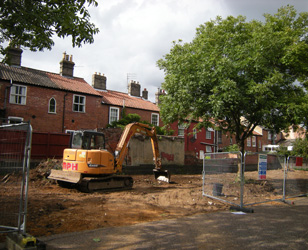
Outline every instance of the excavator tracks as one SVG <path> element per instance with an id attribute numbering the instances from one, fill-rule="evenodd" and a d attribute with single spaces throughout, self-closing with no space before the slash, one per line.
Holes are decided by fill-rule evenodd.
<path id="1" fill-rule="evenodd" d="M 89 193 L 97 191 L 101 191 L 106 192 L 111 191 L 130 190 L 133 186 L 133 178 L 129 176 L 109 176 L 105 177 L 86 177 L 82 178 L 81 182 L 79 185 L 79 190 L 83 192 Z"/>

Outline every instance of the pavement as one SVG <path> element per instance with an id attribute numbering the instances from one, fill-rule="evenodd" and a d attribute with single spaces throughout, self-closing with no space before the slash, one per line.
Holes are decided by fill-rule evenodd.
<path id="1" fill-rule="evenodd" d="M 87 249 L 91 250 L 102 249 L 217 249 L 299 249 L 308 249 L 308 197 L 301 197 L 289 200 L 289 204 L 273 205 L 261 205 L 253 207 L 254 213 L 248 213 L 229 211 L 202 214 L 176 219 L 172 219 L 154 222 L 137 224 L 132 226 L 112 227 L 73 233 L 69 233 L 37 238 L 44 242 L 47 250 L 66 249 L 72 249 L 76 250 Z"/>

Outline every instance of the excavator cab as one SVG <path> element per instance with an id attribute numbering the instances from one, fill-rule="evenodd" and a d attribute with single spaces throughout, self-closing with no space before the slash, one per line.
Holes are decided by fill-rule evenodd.
<path id="1" fill-rule="evenodd" d="M 92 131 L 75 131 L 71 134 L 70 141 L 70 148 L 79 149 L 84 149 L 88 150 L 95 149 L 105 149 L 105 137 L 103 133 Z"/>

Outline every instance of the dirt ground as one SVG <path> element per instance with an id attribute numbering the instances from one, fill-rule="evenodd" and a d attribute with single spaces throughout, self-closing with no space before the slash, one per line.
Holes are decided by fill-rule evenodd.
<path id="1" fill-rule="evenodd" d="M 27 232 L 34 236 L 45 236 L 55 234 L 80 231 L 106 227 L 130 225 L 138 223 L 176 218 L 201 213 L 209 213 L 229 209 L 230 205 L 213 199 L 202 196 L 202 175 L 173 175 L 170 183 L 156 181 L 152 175 L 142 175 L 134 176 L 134 185 L 132 190 L 103 193 L 82 193 L 78 190 L 62 188 L 52 181 L 46 179 L 46 172 L 60 162 L 56 162 L 42 163 L 35 169 L 31 170 L 30 175 L 27 224 Z M 282 194 L 270 181 L 253 181 L 253 177 L 257 174 L 252 172 L 245 186 L 245 201 L 257 202 L 261 199 L 272 199 Z M 19 188 L 13 186 L 19 176 L 13 174 L 5 177 L 0 175 L 0 194 L 1 204 L 12 205 L 19 195 Z M 223 178 L 219 175 L 220 180 L 224 180 L 224 186 L 222 198 L 238 203 L 239 184 L 234 181 L 234 175 L 226 174 Z M 308 184 L 308 171 L 296 171 L 289 173 L 290 178 L 303 180 L 302 184 L 307 190 Z M 268 179 L 281 179 L 282 170 L 276 170 L 268 174 Z M 4 209 L 11 209 L 1 205 L 0 210 L 0 217 Z M 212 192 L 212 187 L 207 192 Z"/>

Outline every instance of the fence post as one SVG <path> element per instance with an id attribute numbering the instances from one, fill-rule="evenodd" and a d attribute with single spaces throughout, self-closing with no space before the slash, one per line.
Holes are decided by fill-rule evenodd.
<path id="1" fill-rule="evenodd" d="M 286 185 L 287 171 L 289 163 L 289 161 L 290 157 L 288 156 L 289 157 L 284 157 L 284 172 L 283 187 L 283 196 L 282 201 L 285 202 L 286 194 Z"/>
<path id="2" fill-rule="evenodd" d="M 240 175 L 241 173 L 240 178 L 240 208 L 243 208 L 243 204 L 244 204 L 243 200 L 244 192 L 244 177 L 245 167 L 246 151 L 243 156 L 242 152 L 239 152 L 241 156 L 241 170 Z"/>

